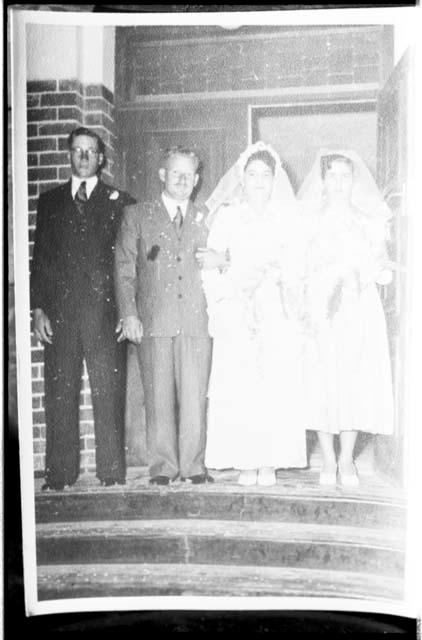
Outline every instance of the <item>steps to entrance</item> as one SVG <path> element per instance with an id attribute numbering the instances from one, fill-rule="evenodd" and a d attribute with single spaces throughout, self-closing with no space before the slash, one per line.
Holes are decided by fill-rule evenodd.
<path id="1" fill-rule="evenodd" d="M 400 503 L 389 503 L 385 500 L 371 500 L 355 495 L 346 496 L 341 493 L 325 491 L 323 495 L 310 496 L 305 492 L 294 492 L 284 489 L 274 492 L 261 491 L 223 487 L 214 487 L 162 490 L 146 489 L 135 491 L 85 492 L 51 493 L 38 496 L 36 502 L 36 523 L 94 520 L 109 520 L 112 513 L 115 520 L 174 518 L 197 519 L 241 520 L 326 524 L 342 523 L 351 526 L 380 527 L 384 529 L 402 527 L 404 509 Z"/>
<path id="2" fill-rule="evenodd" d="M 402 596 L 402 582 L 396 578 L 374 576 L 366 574 L 315 569 L 244 566 L 218 566 L 206 564 L 121 564 L 105 565 L 101 564 L 43 565 L 38 568 L 38 581 L 41 600 L 78 597 L 85 598 L 94 597 L 179 596 L 302 597 L 356 598 L 366 600 L 400 600 Z"/>
<path id="3" fill-rule="evenodd" d="M 39 599 L 132 595 L 248 595 L 342 597 L 400 601 L 403 589 L 405 504 L 399 491 L 387 486 L 375 477 L 369 477 L 356 489 L 322 488 L 317 485 L 317 473 L 278 473 L 278 484 L 273 487 L 240 487 L 229 478 L 204 487 L 175 483 L 163 488 L 150 487 L 142 474 L 132 478 L 125 487 L 100 488 L 94 478 L 61 492 L 38 493 L 36 497 L 37 551 Z"/>
<path id="4" fill-rule="evenodd" d="M 365 573 L 377 573 L 398 577 L 403 570 L 403 542 L 399 531 L 378 531 L 366 528 L 325 525 L 265 522 L 241 522 L 210 520 L 117 521 L 109 521 L 42 525 L 38 526 L 37 557 L 39 564 L 70 563 L 111 563 L 115 562 L 128 563 L 156 562 L 168 563 L 238 565 L 273 566 L 291 566 L 307 568 L 335 567 L 339 571 L 361 570 Z"/>

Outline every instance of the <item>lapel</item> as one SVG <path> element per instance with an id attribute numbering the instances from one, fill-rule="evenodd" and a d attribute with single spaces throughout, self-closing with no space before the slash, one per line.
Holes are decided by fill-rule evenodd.
<path id="1" fill-rule="evenodd" d="M 156 200 L 156 204 L 154 212 L 154 221 L 161 229 L 166 230 L 171 234 L 174 239 L 178 240 L 177 234 L 172 221 L 166 208 L 161 198 L 161 197 Z"/>
<path id="2" fill-rule="evenodd" d="M 71 184 L 71 180 L 70 180 L 62 185 L 62 191 L 60 195 L 60 207 L 61 213 L 58 219 L 59 225 L 61 225 L 64 230 L 65 226 L 62 225 L 68 221 L 72 224 L 79 215 L 79 213 L 72 197 Z"/>
<path id="3" fill-rule="evenodd" d="M 88 200 L 86 211 L 87 219 L 89 227 L 97 232 L 101 233 L 111 226 L 117 211 L 112 205 L 113 201 L 109 200 L 109 196 L 111 191 L 108 186 L 99 179 Z"/>
<path id="4" fill-rule="evenodd" d="M 185 247 L 190 245 L 192 239 L 195 235 L 195 227 L 194 220 L 196 212 L 196 209 L 191 200 L 189 202 L 184 219 L 180 241 Z"/>
<path id="5" fill-rule="evenodd" d="M 95 207 L 101 200 L 108 201 L 108 196 L 109 190 L 105 183 L 99 178 L 97 183 L 94 188 L 87 202 L 87 210 Z M 71 184 L 71 180 L 70 180 L 63 184 L 63 196 L 65 205 L 72 204 L 74 205 L 74 200 L 72 196 Z"/>
<path id="6" fill-rule="evenodd" d="M 162 227 L 167 228 L 174 238 L 179 241 L 174 225 L 164 204 L 160 197 L 156 202 L 155 212 L 157 215 L 158 224 Z M 180 240 L 181 242 L 191 228 L 196 209 L 192 201 L 189 201 L 182 227 Z"/>
<path id="7" fill-rule="evenodd" d="M 71 186 L 71 180 L 70 180 L 62 185 L 63 193 L 62 195 L 63 199 L 63 203 L 66 208 L 70 207 L 74 208 L 74 201 L 72 197 Z"/>
<path id="8" fill-rule="evenodd" d="M 108 193 L 106 186 L 99 178 L 98 181 L 91 194 L 88 200 L 87 205 L 87 212 L 90 216 L 92 211 L 94 213 L 103 213 L 107 198 L 106 197 Z"/>
<path id="9" fill-rule="evenodd" d="M 193 201 L 189 201 L 182 229 L 182 235 L 185 228 L 190 229 L 192 223 L 194 219 L 194 214 L 196 213 L 196 209 L 192 202 Z"/>
<path id="10" fill-rule="evenodd" d="M 110 227 L 113 217 L 114 210 L 109 205 L 109 188 L 99 179 L 86 204 L 85 213 L 82 218 L 73 198 L 71 188 L 71 180 L 64 185 L 64 204 L 68 213 L 67 218 L 72 226 L 78 228 L 82 224 L 84 220 L 90 233 L 91 241 L 99 234 L 106 232 Z"/>

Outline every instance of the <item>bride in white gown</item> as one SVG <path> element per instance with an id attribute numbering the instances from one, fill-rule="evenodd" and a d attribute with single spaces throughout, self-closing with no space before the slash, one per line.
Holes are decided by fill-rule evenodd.
<path id="1" fill-rule="evenodd" d="M 305 226 L 309 238 L 307 256 L 307 307 L 311 332 L 307 347 L 307 392 L 308 428 L 317 431 L 322 452 L 323 462 L 320 484 L 336 484 L 337 464 L 333 444 L 334 434 L 339 434 L 341 449 L 338 462 L 339 479 L 343 485 L 357 486 L 358 478 L 352 459 L 358 430 L 372 433 L 391 434 L 393 430 L 393 405 L 390 363 L 386 324 L 377 285 L 391 282 L 391 264 L 387 254 L 388 220 L 391 215 L 367 167 L 355 152 L 322 150 L 318 155 L 312 170 L 303 183 L 298 196 L 303 205 Z"/>
<path id="2" fill-rule="evenodd" d="M 212 368 L 210 377 L 206 464 L 210 468 L 235 468 L 240 470 L 239 483 L 247 485 L 255 484 L 270 485 L 276 482 L 275 469 L 307 466 L 304 420 L 302 415 L 303 399 L 302 374 L 302 340 L 299 321 L 304 262 L 294 194 L 276 152 L 260 141 L 248 148 L 221 181 L 207 203 L 211 211 L 208 248 L 227 256 L 227 266 L 223 268 L 203 271 L 203 283 L 208 305 L 210 335 L 214 338 Z"/>

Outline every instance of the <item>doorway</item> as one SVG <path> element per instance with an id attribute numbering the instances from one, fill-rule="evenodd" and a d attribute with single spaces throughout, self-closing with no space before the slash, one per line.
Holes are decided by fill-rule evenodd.
<path id="1" fill-rule="evenodd" d="M 250 106 L 250 138 L 252 143 L 261 140 L 272 145 L 279 155 L 293 187 L 297 191 L 310 170 L 318 150 L 322 148 L 353 149 L 363 158 L 375 176 L 376 175 L 377 139 L 377 119 L 376 100 L 335 103 L 319 101 L 320 102 L 290 105 Z"/>
<path id="2" fill-rule="evenodd" d="M 377 166 L 377 100 L 356 100 L 333 103 L 321 100 L 312 103 L 279 105 L 250 106 L 250 139 L 252 143 L 261 140 L 271 145 L 280 157 L 284 168 L 296 194 L 311 168 L 318 150 L 322 148 L 353 149 L 362 157 L 375 177 Z M 374 471 L 374 439 L 370 434 L 359 433 L 355 448 L 356 464 L 359 472 L 367 474 Z M 307 437 L 308 461 L 311 468 L 319 469 L 322 463 L 316 433 L 308 430 Z"/>
<path id="3" fill-rule="evenodd" d="M 249 107 L 249 139 L 252 143 L 261 140 L 272 145 L 279 155 L 296 193 L 310 169 L 319 148 L 354 149 L 366 163 L 384 194 L 392 213 L 390 256 L 400 266 L 394 273 L 393 283 L 387 287 L 379 287 L 387 322 L 393 371 L 393 387 L 395 406 L 395 431 L 393 437 L 373 436 L 360 433 L 356 445 L 357 468 L 366 472 L 378 471 L 399 482 L 403 482 L 404 469 L 405 427 L 404 423 L 406 338 L 406 303 L 407 297 L 406 256 L 408 222 L 406 212 L 408 131 L 408 94 L 409 52 L 406 53 L 393 70 L 377 99 L 365 100 L 352 99 L 334 103 L 322 100 L 301 104 L 253 105 Z M 309 465 L 317 467 L 321 464 L 315 433 L 308 432 Z"/>

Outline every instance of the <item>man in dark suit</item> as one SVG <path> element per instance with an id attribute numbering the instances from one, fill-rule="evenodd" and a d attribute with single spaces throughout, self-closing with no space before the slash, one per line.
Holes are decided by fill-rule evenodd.
<path id="1" fill-rule="evenodd" d="M 211 341 L 209 336 L 205 297 L 202 288 L 201 273 L 195 256 L 199 249 L 205 247 L 208 233 L 204 216 L 189 199 L 198 180 L 199 158 L 190 150 L 177 147 L 168 150 L 158 172 L 163 185 L 163 192 L 158 200 L 127 207 L 116 243 L 115 259 L 116 269 L 115 275 L 116 293 L 121 321 L 121 340 L 127 339 L 139 345 L 140 365 L 145 397 L 149 465 L 152 484 L 165 485 L 178 477 L 196 484 L 213 481 L 206 471 L 204 463 L 206 432 L 206 398 L 211 356 Z"/>
<path id="2" fill-rule="evenodd" d="M 83 358 L 85 358 L 90 382 L 95 426 L 96 456 L 96 474 L 103 485 L 125 484 L 124 425 L 124 412 L 126 355 L 124 346 L 116 341 L 116 312 L 113 281 L 114 244 L 124 205 L 135 202 L 130 196 L 103 183 L 99 176 L 105 161 L 105 149 L 103 141 L 95 132 L 81 127 L 71 133 L 68 140 L 72 176 L 70 181 L 41 195 L 39 200 L 31 276 L 31 306 L 34 318 L 34 334 L 45 346 L 46 477 L 43 489 L 60 490 L 77 482 L 80 464 L 79 404 Z"/>

